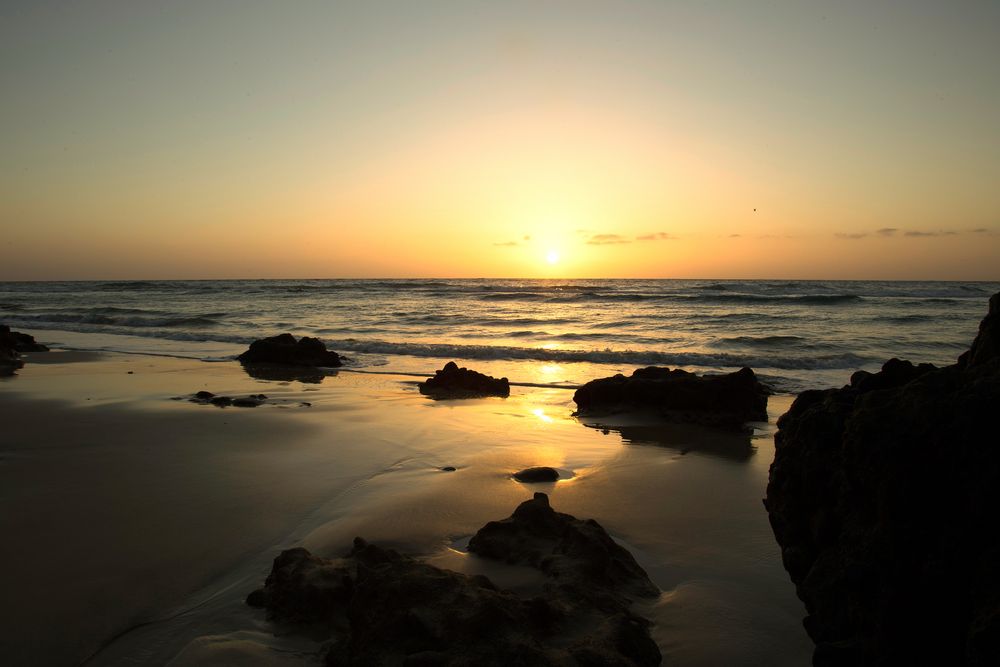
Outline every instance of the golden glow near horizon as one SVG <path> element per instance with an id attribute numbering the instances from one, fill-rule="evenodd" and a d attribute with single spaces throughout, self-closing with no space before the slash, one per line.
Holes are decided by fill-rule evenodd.
<path id="1" fill-rule="evenodd" d="M 0 10 L 0 75 L 4 82 L 0 194 L 4 279 L 287 277 L 608 277 L 1000 279 L 1000 139 L 998 3 L 971 3 L 961 10 L 922 1 L 894 7 L 734 3 L 721 12 L 699 3 L 407 3 L 302 5 L 291 11 L 281 2 L 221 2 L 208 4 L 22 3 Z"/>

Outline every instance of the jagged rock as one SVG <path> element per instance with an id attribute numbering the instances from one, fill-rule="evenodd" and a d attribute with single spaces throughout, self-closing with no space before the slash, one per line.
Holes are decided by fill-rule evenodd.
<path id="1" fill-rule="evenodd" d="M 512 477 L 517 481 L 525 483 L 532 483 L 553 482 L 559 479 L 559 475 L 558 471 L 550 467 L 531 467 L 514 473 Z"/>
<path id="2" fill-rule="evenodd" d="M 878 374 L 857 372 L 845 388 L 803 392 L 779 421 L 765 504 L 785 565 L 807 610 L 806 629 L 816 645 L 815 665 L 1000 665 L 1000 531 L 996 530 L 1000 507 L 1000 445 L 996 433 L 996 417 L 1000 404 L 1000 293 L 990 298 L 990 310 L 971 349 L 954 365 L 943 368 L 891 359 Z"/>
<path id="3" fill-rule="evenodd" d="M 700 376 L 683 370 L 658 367 L 649 367 L 635 370 L 629 378 L 621 374 L 588 382 L 575 392 L 574 399 L 578 407 L 578 415 L 593 415 L 635 411 L 654 412 L 671 421 L 688 422 L 726 428 L 742 428 L 746 421 L 766 421 L 768 390 L 758 380 L 750 367 L 729 374 Z"/>
<path id="4" fill-rule="evenodd" d="M 23 333 L 10 330 L 9 326 L 0 324 L 0 350 L 5 349 L 11 349 L 18 352 L 33 352 L 48 351 L 50 348 L 36 342 L 33 336 Z"/>
<path id="5" fill-rule="evenodd" d="M 289 366 L 337 367 L 342 366 L 342 360 L 336 352 L 327 350 L 325 344 L 317 338 L 303 337 L 297 341 L 291 334 L 285 333 L 280 335 L 259 340 L 252 343 L 247 351 L 239 355 L 238 359 L 243 365 L 258 364 L 279 364 Z"/>
<path id="6" fill-rule="evenodd" d="M 538 568 L 561 583 L 578 588 L 582 594 L 611 591 L 626 591 L 637 596 L 655 596 L 659 591 L 628 551 L 616 543 L 596 521 L 580 519 L 552 510 L 546 493 L 535 493 L 532 499 L 521 503 L 509 518 L 487 523 L 469 541 L 469 551 L 478 555 Z"/>
<path id="7" fill-rule="evenodd" d="M 464 398 L 490 396 L 508 397 L 510 393 L 509 383 L 507 377 L 498 379 L 466 368 L 459 368 L 455 362 L 448 362 L 443 369 L 436 371 L 434 377 L 430 378 L 419 384 L 420 393 L 436 398 Z"/>
<path id="8" fill-rule="evenodd" d="M 638 566 L 619 586 L 617 577 L 592 582 L 555 568 L 544 570 L 548 581 L 542 596 L 525 598 L 500 590 L 482 574 L 473 577 L 435 567 L 357 538 L 346 558 L 329 560 L 318 558 L 301 548 L 284 551 L 277 558 L 263 588 L 248 595 L 247 604 L 265 608 L 272 621 L 327 631 L 333 639 L 324 658 L 328 665 L 404 664 L 409 665 L 658 665 L 662 657 L 649 635 L 649 623 L 628 610 L 634 582 L 645 581 L 639 589 L 643 595 L 654 595 L 658 592 Z M 579 522 L 588 536 L 602 533 L 601 548 L 575 546 L 577 533 L 564 522 L 578 520 L 553 513 L 542 493 L 515 510 L 516 517 L 531 513 L 535 521 L 564 526 L 554 532 L 567 535 L 561 542 L 540 526 L 533 540 L 571 547 L 571 558 L 600 558 L 608 551 L 603 538 L 622 551 L 595 522 Z M 492 545 L 501 545 L 498 536 L 482 538 Z M 553 516 L 544 518 L 543 505 Z M 571 592 L 578 587 L 585 589 L 577 594 Z M 587 570 L 602 570 L 601 564 Z"/>

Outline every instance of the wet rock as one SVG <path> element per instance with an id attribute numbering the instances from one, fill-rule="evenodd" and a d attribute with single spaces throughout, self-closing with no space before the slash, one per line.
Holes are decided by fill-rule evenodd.
<path id="1" fill-rule="evenodd" d="M 255 397 L 251 396 L 252 397 L 239 398 L 233 399 L 231 405 L 235 407 L 251 408 L 260 406 L 263 401 Z"/>
<path id="2" fill-rule="evenodd" d="M 352 550 L 345 558 L 328 560 L 315 557 L 303 549 L 289 549 L 278 556 L 263 588 L 250 594 L 247 604 L 265 608 L 272 621 L 328 631 L 332 639 L 324 659 L 328 665 L 368 665 L 372 664 L 443 665 L 658 665 L 662 657 L 649 635 L 649 623 L 628 610 L 635 581 L 644 581 L 641 594 L 654 595 L 658 592 L 638 566 L 636 572 L 591 582 L 558 568 L 543 568 L 547 582 L 542 596 L 527 598 L 499 590 L 488 578 L 450 572 L 356 538 Z M 598 561 L 588 572 L 609 569 L 602 558 L 611 548 L 601 540 L 597 548 L 564 521 L 578 521 L 567 515 L 554 515 L 543 493 L 514 511 L 518 522 L 528 520 L 533 525 L 532 541 L 568 547 L 579 565 L 587 554 Z M 613 546 L 622 551 L 595 522 L 579 522 L 588 535 L 602 534 Z M 500 546 L 497 537 L 483 537 L 484 543 Z M 562 541 L 553 535 L 567 533 Z"/>
<path id="3" fill-rule="evenodd" d="M 519 482 L 530 483 L 553 482 L 559 479 L 559 473 L 554 468 L 548 467 L 532 467 L 514 473 L 512 477 Z"/>
<path id="4" fill-rule="evenodd" d="M 226 396 L 215 396 L 208 401 L 212 404 L 219 407 L 225 407 L 230 406 L 233 402 L 233 398 Z"/>
<path id="5" fill-rule="evenodd" d="M 782 553 L 783 563 L 807 609 L 806 629 L 816 645 L 814 665 L 1000 665 L 1000 533 L 994 527 L 1000 514 L 1000 454 L 995 423 L 1000 400 L 1000 293 L 990 298 L 990 311 L 970 349 L 952 366 L 939 368 L 892 359 L 877 374 L 857 372 L 845 388 L 803 392 L 779 420 L 765 506 Z"/>
<path id="6" fill-rule="evenodd" d="M 198 391 L 194 396 L 195 399 L 203 401 L 209 401 L 216 396 L 211 392 L 202 390 L 204 391 Z"/>
<path id="7" fill-rule="evenodd" d="M 297 340 L 290 334 L 284 334 L 258 340 L 251 344 L 248 350 L 239 355 L 238 359 L 243 365 L 260 364 L 278 364 L 288 366 L 336 367 L 343 365 L 341 359 L 337 353 L 326 349 L 325 344 L 317 338 L 303 337 Z"/>
<path id="8" fill-rule="evenodd" d="M 0 350 L 6 349 L 13 350 L 17 352 L 35 352 L 48 351 L 50 348 L 36 342 L 33 336 L 23 333 L 10 330 L 9 326 L 0 324 Z"/>
<path id="9" fill-rule="evenodd" d="M 508 397 L 510 393 L 509 383 L 507 377 L 498 379 L 466 368 L 459 368 L 455 362 L 448 362 L 443 369 L 436 371 L 435 376 L 419 384 L 419 393 L 436 398 L 466 398 L 490 396 Z"/>
<path id="10" fill-rule="evenodd" d="M 626 591 L 635 596 L 656 596 L 659 591 L 628 551 L 616 543 L 596 521 L 579 519 L 552 509 L 547 494 L 535 493 L 532 499 L 521 503 L 509 518 L 488 523 L 473 536 L 469 543 L 469 551 L 478 555 L 538 568 L 561 583 L 578 588 L 581 595 L 614 591 Z"/>
<path id="11" fill-rule="evenodd" d="M 577 415 L 588 416 L 626 412 L 651 412 L 671 421 L 694 423 L 730 429 L 742 429 L 746 421 L 766 421 L 768 391 L 749 367 L 729 374 L 700 376 L 678 369 L 648 367 L 635 370 L 629 378 L 621 374 L 588 382 L 574 393 L 574 400 L 578 407 Z"/>
<path id="12" fill-rule="evenodd" d="M 453 466 L 445 466 L 440 468 L 441 471 L 449 472 L 453 472 L 457 469 Z"/>

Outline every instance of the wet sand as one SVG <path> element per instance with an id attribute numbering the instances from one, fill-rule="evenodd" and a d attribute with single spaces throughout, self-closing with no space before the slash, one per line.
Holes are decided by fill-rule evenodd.
<path id="1" fill-rule="evenodd" d="M 809 662 L 812 647 L 800 625 L 803 611 L 784 572 L 760 501 L 773 451 L 773 420 L 788 407 L 791 397 L 772 397 L 770 425 L 762 425 L 753 438 L 721 437 L 706 431 L 635 422 L 585 426 L 572 417 L 571 390 L 517 386 L 511 398 L 437 402 L 419 395 L 410 377 L 341 372 L 318 383 L 254 379 L 237 365 L 130 355 L 82 355 L 56 352 L 43 365 L 30 357 L 17 377 L 0 380 L 0 530 L 5 537 L 0 570 L 11 574 L 0 616 L 0 653 L 8 664 L 189 664 L 302 664 L 320 645 L 311 638 L 279 632 L 241 600 L 262 582 L 279 550 L 300 544 L 325 557 L 342 554 L 354 536 L 423 556 L 440 566 L 490 574 L 506 587 L 535 586 L 530 573 L 489 565 L 463 552 L 465 540 L 487 521 L 503 518 L 534 491 L 546 491 L 556 510 L 597 520 L 631 551 L 665 593 L 639 612 L 650 617 L 667 665 L 801 665 Z M 171 399 L 203 390 L 234 396 L 263 393 L 282 403 L 250 409 L 220 408 Z M 534 465 L 552 465 L 571 477 L 553 484 L 522 484 L 509 479 L 510 472 Z"/>

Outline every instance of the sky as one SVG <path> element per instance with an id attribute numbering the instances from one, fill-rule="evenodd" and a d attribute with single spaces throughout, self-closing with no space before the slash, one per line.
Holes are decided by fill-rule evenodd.
<path id="1" fill-rule="evenodd" d="M 740 278 L 999 280 L 1000 276 L 1000 2 L 520 2 L 252 2 L 65 2 L 0 2 L 0 280 L 367 277 Z"/>

